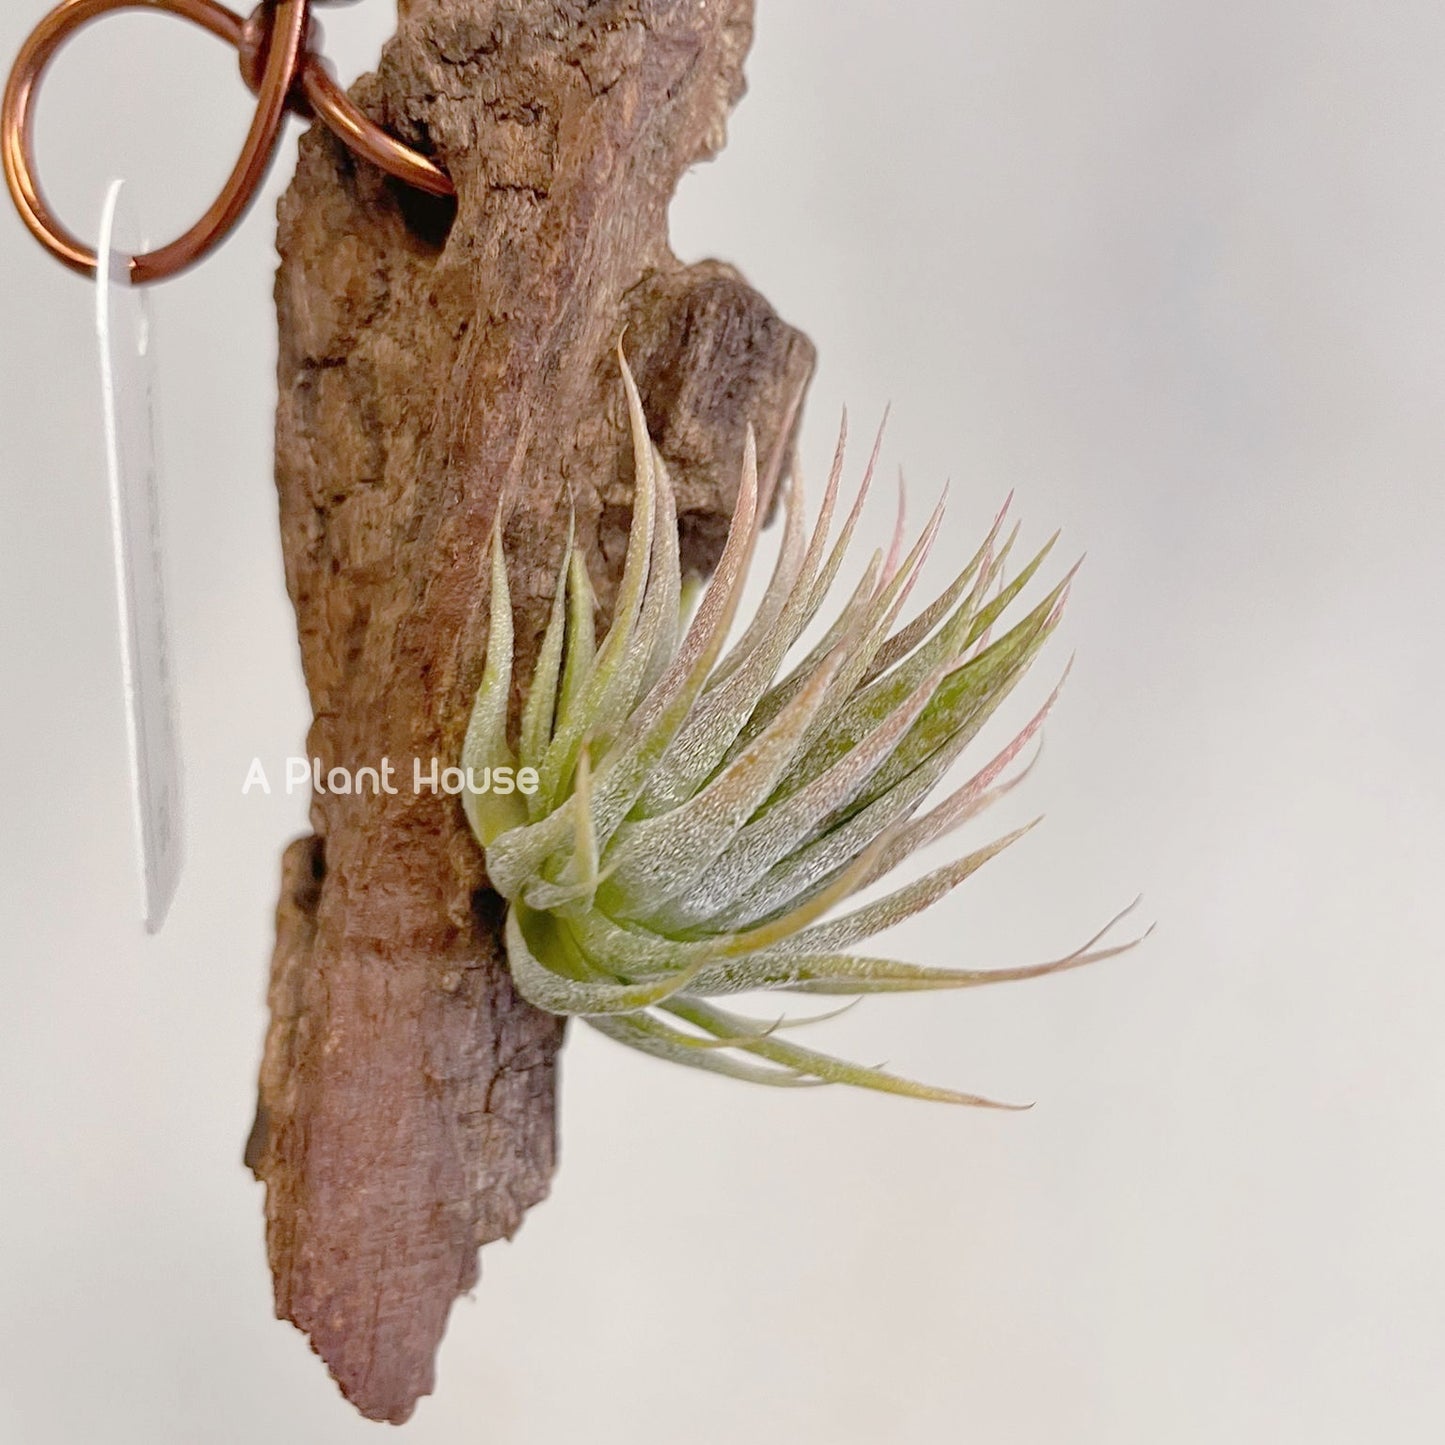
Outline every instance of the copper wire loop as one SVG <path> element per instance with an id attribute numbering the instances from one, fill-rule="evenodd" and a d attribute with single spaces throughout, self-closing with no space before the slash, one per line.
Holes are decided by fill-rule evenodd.
<path id="1" fill-rule="evenodd" d="M 32 133 L 34 104 L 40 81 L 59 48 L 81 27 L 109 13 L 124 10 L 157 11 L 185 18 L 238 50 L 243 78 L 258 100 L 240 156 L 219 196 L 196 224 L 170 244 L 130 260 L 130 280 L 137 285 L 176 275 L 215 248 L 238 222 L 254 198 L 272 162 L 287 109 L 316 116 L 353 151 L 409 185 L 435 195 L 454 195 L 451 181 L 439 167 L 374 124 L 353 105 L 312 48 L 309 0 L 265 0 L 246 21 L 216 0 L 65 0 L 35 28 L 23 45 L 8 79 L 0 112 L 0 152 L 8 188 L 27 228 L 63 265 L 92 276 L 98 262 L 94 251 L 65 227 L 46 202 L 36 174 Z"/>

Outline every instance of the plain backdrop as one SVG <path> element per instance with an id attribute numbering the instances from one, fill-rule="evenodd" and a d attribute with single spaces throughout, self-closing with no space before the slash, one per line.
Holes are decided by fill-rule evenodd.
<path id="1" fill-rule="evenodd" d="M 1041 829 L 892 943 L 905 956 L 944 963 L 1023 963 L 1069 950 L 1138 891 L 1158 931 L 1131 957 L 1039 984 L 869 1004 L 817 1032 L 818 1043 L 938 1081 L 1038 1103 L 1006 1117 L 831 1090 L 780 1094 L 672 1071 L 576 1029 L 563 1065 L 560 1172 L 514 1242 L 488 1248 L 476 1297 L 456 1306 L 431 1397 L 405 1432 L 416 1445 L 937 1442 L 1436 1442 L 1445 1430 L 1445 951 L 1441 945 L 1441 564 L 1445 459 L 1445 9 L 1418 3 L 761 0 L 756 44 L 725 156 L 686 179 L 672 214 L 678 253 L 729 258 L 820 347 L 802 454 L 816 481 L 844 401 L 861 432 L 893 401 L 886 464 L 907 469 L 919 518 L 949 477 L 954 491 L 936 583 L 1012 487 L 1028 541 L 1063 527 L 1065 557 L 1088 553 L 1066 623 L 1019 704 L 1039 700 L 1071 652 L 1078 657 L 1037 770 L 994 822 L 1048 813 Z M 7 1445 L 334 1445 L 378 1437 L 344 1405 L 297 1332 L 273 1321 L 258 1188 L 244 1172 L 280 848 L 304 824 L 305 798 L 240 794 L 249 762 L 301 752 L 308 719 L 282 577 L 268 461 L 273 391 L 272 212 L 285 164 L 231 245 L 155 298 L 190 863 L 165 933 L 147 941 L 136 918 L 90 297 L 0 209 L 0 754 L 7 772 L 0 863 L 0 1440 Z M 106 181 L 122 173 L 149 234 L 168 235 L 199 213 L 229 165 L 248 113 L 231 55 L 185 25 L 125 16 L 77 40 L 46 87 L 39 135 L 46 182 L 67 218 L 92 231 Z M 384 0 L 327 12 L 328 46 L 347 80 L 373 59 L 392 18 Z M 6 0 L 0 54 L 9 59 L 42 6 Z"/>

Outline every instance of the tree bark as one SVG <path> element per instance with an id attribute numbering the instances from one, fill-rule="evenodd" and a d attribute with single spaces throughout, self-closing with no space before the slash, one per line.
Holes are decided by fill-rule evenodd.
<path id="1" fill-rule="evenodd" d="M 619 571 L 631 506 L 624 408 L 613 348 L 623 334 L 653 430 L 677 484 L 686 564 L 700 572 L 713 564 L 734 498 L 746 422 L 772 447 L 812 367 L 812 347 L 724 264 L 681 265 L 667 249 L 667 205 L 681 172 L 719 149 L 751 36 L 752 0 L 402 0 L 398 33 L 353 94 L 373 118 L 444 163 L 458 188 L 455 205 L 405 191 L 315 127 L 302 139 L 297 177 L 280 204 L 278 490 L 286 571 L 313 713 L 308 749 L 322 770 L 394 764 L 396 794 L 317 792 L 308 835 L 286 850 L 270 988 L 271 1015 L 248 1162 L 266 1186 L 267 1239 L 279 1314 L 304 1330 L 347 1396 L 368 1417 L 401 1423 L 433 1385 L 433 1361 L 453 1298 L 476 1283 L 479 1245 L 510 1234 L 547 1190 L 555 1156 L 554 1091 L 562 1025 L 515 996 L 499 937 L 500 912 L 456 799 L 414 787 L 413 763 L 454 765 L 484 660 L 489 532 L 500 508 L 518 618 L 518 677 L 526 679 L 551 594 L 570 505 L 605 604 Z"/>

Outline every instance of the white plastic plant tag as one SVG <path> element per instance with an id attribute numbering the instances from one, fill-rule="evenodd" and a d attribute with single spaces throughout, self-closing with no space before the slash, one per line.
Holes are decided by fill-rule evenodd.
<path id="1" fill-rule="evenodd" d="M 157 933 L 164 922 L 181 874 L 183 843 L 179 766 L 162 577 L 150 321 L 143 288 L 129 284 L 129 256 L 116 250 L 116 221 L 123 183 L 116 180 L 107 191 L 100 227 L 95 295 L 123 680 L 132 791 L 132 812 L 143 886 L 143 916 L 147 932 Z"/>

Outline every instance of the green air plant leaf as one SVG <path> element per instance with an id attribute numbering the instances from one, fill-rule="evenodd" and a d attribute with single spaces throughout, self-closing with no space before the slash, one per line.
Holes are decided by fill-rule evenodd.
<path id="1" fill-rule="evenodd" d="M 508 768 L 536 785 L 507 794 L 469 793 L 463 801 L 493 884 L 508 902 L 505 944 L 518 991 L 543 1010 L 582 1018 L 607 1036 L 661 1059 L 773 1086 L 843 1083 L 920 1098 L 1009 1108 L 978 1096 L 930 1087 L 825 1055 L 780 1036 L 803 1020 L 743 1018 L 706 1000 L 756 990 L 855 996 L 965 987 L 1042 976 L 1115 955 L 1134 944 L 1105 945 L 1105 931 L 1076 952 L 1048 963 L 999 969 L 933 968 L 852 952 L 853 947 L 932 906 L 1028 830 L 1024 827 L 845 912 L 836 911 L 928 845 L 952 833 L 1020 781 L 1003 776 L 1038 731 L 1059 689 L 1006 747 L 926 813 L 919 810 L 1057 629 L 1072 571 L 1012 624 L 1004 616 L 1046 561 L 1052 540 L 1006 582 L 1003 574 L 1017 531 L 1002 537 L 1008 502 L 966 566 L 907 623 L 898 621 L 940 527 L 942 505 L 905 553 L 901 511 L 889 551 L 877 554 L 818 642 L 789 668 L 786 662 L 823 608 L 858 524 L 878 450 L 836 541 L 827 545 L 844 462 L 841 439 L 814 528 L 806 529 L 801 484 L 790 484 L 780 554 L 755 617 L 726 650 L 766 507 L 749 434 L 735 514 L 717 571 L 693 608 L 680 571 L 675 501 L 666 466 L 650 440 L 636 386 L 621 362 L 633 438 L 636 487 L 630 540 L 610 625 L 599 643 L 588 569 L 570 527 L 514 750 L 508 736 L 514 625 L 499 526 L 492 537 L 489 652 L 463 749 L 464 770 Z"/>

